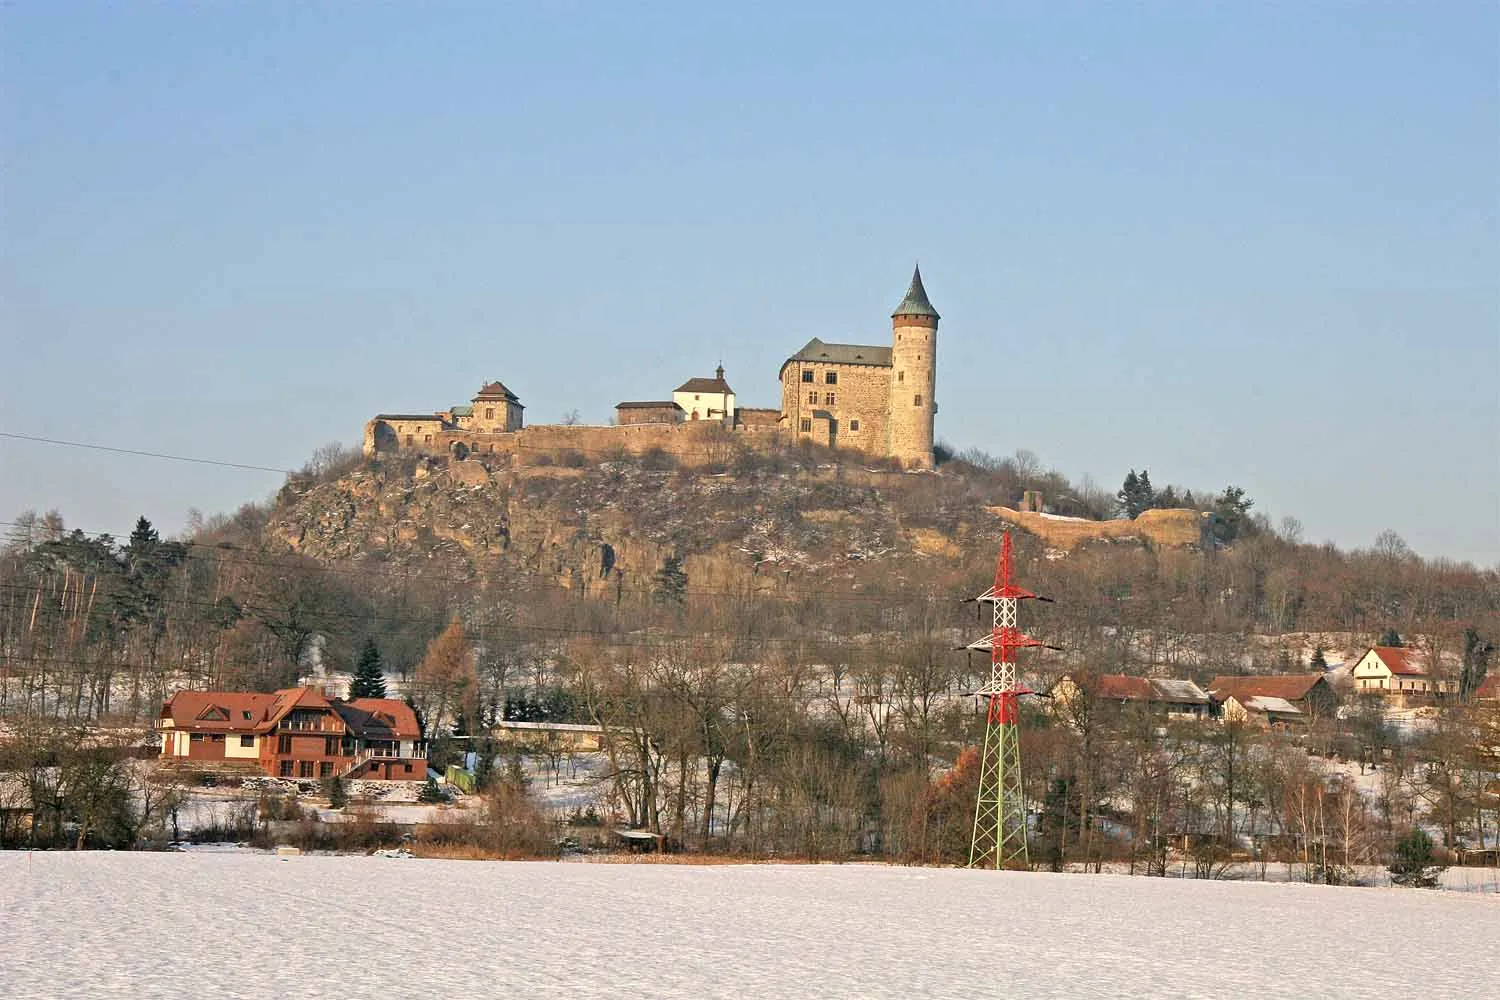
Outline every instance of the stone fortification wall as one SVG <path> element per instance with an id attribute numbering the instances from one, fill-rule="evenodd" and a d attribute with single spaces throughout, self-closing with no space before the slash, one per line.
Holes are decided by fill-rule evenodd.
<path id="1" fill-rule="evenodd" d="M 622 451 L 637 455 L 658 449 L 685 464 L 716 464 L 730 461 L 739 448 L 756 446 L 785 437 L 780 426 L 757 424 L 731 430 L 718 423 L 702 421 L 673 424 L 636 424 L 613 426 L 534 425 L 514 432 L 489 434 L 462 430 L 447 430 L 414 439 L 410 445 L 376 425 L 383 422 L 376 420 L 366 426 L 365 454 L 405 454 L 487 459 L 506 458 L 515 465 L 551 464 L 577 455 L 598 462 Z"/>
<path id="2" fill-rule="evenodd" d="M 1133 520 L 1092 521 L 1076 518 L 1068 518 L 1002 507 L 989 507 L 989 511 L 1039 537 L 1049 546 L 1062 549 L 1071 549 L 1088 542 L 1100 540 L 1144 539 L 1161 546 L 1180 546 L 1201 545 L 1210 516 L 1193 509 L 1149 509 Z"/>

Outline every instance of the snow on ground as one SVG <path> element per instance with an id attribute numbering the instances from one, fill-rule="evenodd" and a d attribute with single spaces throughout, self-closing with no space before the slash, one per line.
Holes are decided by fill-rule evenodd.
<path id="1" fill-rule="evenodd" d="M 399 996 L 738 998 L 811 997 L 1301 997 L 1484 996 L 1493 989 L 1493 944 L 1500 932 L 1500 907 L 1494 897 L 1421 891 L 861 866 L 687 866 L 425 861 L 342 856 L 13 852 L 0 855 L 0 993 L 7 998 L 266 997 Z"/>

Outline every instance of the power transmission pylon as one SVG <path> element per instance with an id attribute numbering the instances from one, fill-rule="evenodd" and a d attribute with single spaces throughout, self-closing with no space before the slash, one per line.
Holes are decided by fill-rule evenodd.
<path id="1" fill-rule="evenodd" d="M 1019 649 L 1045 645 L 1017 630 L 1018 601 L 1039 596 L 1013 583 L 1012 542 L 1008 530 L 1004 534 L 993 586 L 975 600 L 994 605 L 992 632 L 966 647 L 972 650 L 988 650 L 992 656 L 989 681 L 975 694 L 987 700 L 987 719 L 969 863 L 969 867 L 1029 868 L 1027 818 L 1022 785 L 1018 702 L 1020 695 L 1032 692 L 1017 686 L 1016 653 Z"/>

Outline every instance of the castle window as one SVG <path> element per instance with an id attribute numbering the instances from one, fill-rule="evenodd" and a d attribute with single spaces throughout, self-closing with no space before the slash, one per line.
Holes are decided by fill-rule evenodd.
<path id="1" fill-rule="evenodd" d="M 805 433 L 812 431 L 812 420 L 809 418 L 803 418 L 801 421 L 801 431 Z"/>
<path id="2" fill-rule="evenodd" d="M 836 400 L 836 395 L 830 392 L 825 395 L 825 405 L 831 406 L 835 404 Z"/>
<path id="3" fill-rule="evenodd" d="M 818 400 L 818 394 L 815 392 L 810 392 L 808 398 L 808 404 L 816 404 Z"/>
<path id="4" fill-rule="evenodd" d="M 850 431 L 858 431 L 860 428 L 860 421 L 856 419 L 857 420 L 851 420 L 849 426 Z"/>
<path id="5" fill-rule="evenodd" d="M 918 394 L 914 396 L 914 405 L 919 407 L 923 404 L 923 399 L 922 395 Z"/>
<path id="6" fill-rule="evenodd" d="M 490 420 L 494 418 L 494 407 L 487 407 L 485 410 L 485 419 Z"/>
<path id="7" fill-rule="evenodd" d="M 825 383 L 829 385 L 837 384 L 838 379 L 837 372 L 833 371 L 829 371 L 825 373 Z"/>
<path id="8" fill-rule="evenodd" d="M 814 381 L 815 375 L 814 371 L 810 370 L 803 370 L 801 374 L 801 380 L 805 383 L 811 383 Z"/>
<path id="9" fill-rule="evenodd" d="M 414 435 L 408 434 L 405 438 L 405 445 L 410 446 L 414 444 Z"/>
<path id="10" fill-rule="evenodd" d="M 904 382 L 904 371 L 898 371 L 898 383 Z"/>

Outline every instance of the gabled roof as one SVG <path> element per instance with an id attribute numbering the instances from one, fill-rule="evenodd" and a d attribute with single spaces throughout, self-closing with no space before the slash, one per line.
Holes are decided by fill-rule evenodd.
<path id="1" fill-rule="evenodd" d="M 213 732 L 246 732 L 262 728 L 269 718 L 269 712 L 278 697 L 274 693 L 178 691 L 163 706 L 159 714 L 161 720 L 170 720 L 173 728 Z"/>
<path id="2" fill-rule="evenodd" d="M 412 708 L 402 701 L 391 699 L 359 698 L 344 702 L 335 702 L 333 707 L 352 731 L 362 738 L 419 740 L 421 734 L 419 724 Z"/>
<path id="3" fill-rule="evenodd" d="M 519 399 L 507 387 L 497 381 L 484 384 L 473 398 L 473 401 L 503 401 L 519 403 Z"/>
<path id="4" fill-rule="evenodd" d="M 1421 661 L 1421 655 L 1418 651 L 1403 647 L 1374 646 L 1365 654 L 1374 653 L 1393 675 L 1424 676 L 1428 673 Z"/>
<path id="5" fill-rule="evenodd" d="M 633 401 L 621 402 L 616 405 L 616 409 L 675 409 L 681 411 L 681 407 L 673 401 Z"/>
<path id="6" fill-rule="evenodd" d="M 689 379 L 673 392 L 683 392 L 721 394 L 731 394 L 735 391 L 729 386 L 723 377 L 721 368 L 717 377 L 713 378 L 705 378 L 701 377 Z"/>
<path id="7" fill-rule="evenodd" d="M 1148 678 L 1126 675 L 1070 674 L 1065 676 L 1088 695 L 1105 700 L 1187 704 L 1206 704 L 1209 700 L 1207 693 L 1190 680 Z"/>
<path id="8" fill-rule="evenodd" d="M 922 282 L 919 266 L 914 269 L 912 281 L 904 298 L 892 314 L 892 318 L 900 316 L 922 316 L 937 320 L 941 318 L 930 302 Z"/>
<path id="9" fill-rule="evenodd" d="M 1265 714 L 1303 714 L 1299 708 L 1284 698 L 1266 696 L 1249 696 L 1243 699 L 1235 697 L 1247 711 Z"/>
<path id="10" fill-rule="evenodd" d="M 800 361 L 818 363 L 864 365 L 880 367 L 891 367 L 892 347 L 884 346 L 826 343 L 814 337 L 798 352 L 790 357 L 782 367 L 793 361 Z"/>
<path id="11" fill-rule="evenodd" d="M 1242 703 L 1249 697 L 1266 697 L 1283 699 L 1290 702 L 1296 702 L 1305 698 L 1321 680 L 1326 684 L 1322 674 L 1301 674 L 1296 675 L 1240 676 L 1228 675 L 1215 677 L 1208 686 L 1208 691 L 1216 700 L 1223 701 L 1232 696 Z"/>

